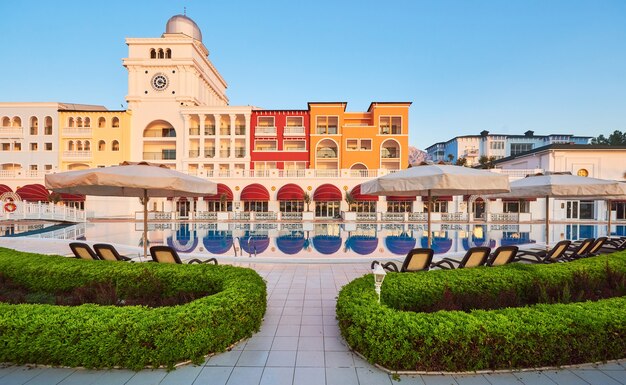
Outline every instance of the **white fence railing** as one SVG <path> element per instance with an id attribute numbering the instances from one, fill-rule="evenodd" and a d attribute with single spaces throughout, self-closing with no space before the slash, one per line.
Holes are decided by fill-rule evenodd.
<path id="1" fill-rule="evenodd" d="M 6 220 L 31 219 L 35 219 L 72 222 L 83 222 L 86 220 L 85 211 L 76 208 L 44 202 L 35 203 L 25 202 L 14 202 L 15 210 L 11 212 L 12 206 L 4 203 L 0 208 L 1 219 Z"/>

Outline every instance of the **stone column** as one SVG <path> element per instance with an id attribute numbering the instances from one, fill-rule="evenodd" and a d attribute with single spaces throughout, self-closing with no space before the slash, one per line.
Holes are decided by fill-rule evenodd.
<path id="1" fill-rule="evenodd" d="M 199 123 L 200 134 L 199 155 L 201 161 L 204 161 L 205 155 L 204 145 L 205 137 L 205 115 L 203 114 L 198 114 L 200 120 Z"/>

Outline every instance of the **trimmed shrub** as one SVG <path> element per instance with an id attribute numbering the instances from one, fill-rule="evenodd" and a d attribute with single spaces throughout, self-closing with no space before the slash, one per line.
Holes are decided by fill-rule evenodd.
<path id="1" fill-rule="evenodd" d="M 489 310 L 418 312 L 444 300 L 447 293 L 495 297 L 501 292 L 516 292 L 519 297 L 532 297 L 538 291 L 532 286 L 541 281 L 551 287 L 571 285 L 573 279 L 582 275 L 596 279 L 608 279 L 607 274 L 626 271 L 626 252 L 571 262 L 547 265 L 512 264 L 499 267 L 463 269 L 448 271 L 443 270 L 415 273 L 389 273 L 382 286 L 382 305 L 377 304 L 372 275 L 367 275 L 351 282 L 341 290 L 337 303 L 337 316 L 341 333 L 351 347 L 365 356 L 368 360 L 393 370 L 450 371 L 468 371 L 492 369 L 555 366 L 623 358 L 626 351 L 626 297 L 565 304 L 545 304 Z"/>
<path id="2" fill-rule="evenodd" d="M 266 307 L 266 287 L 262 278 L 253 270 L 231 266 L 199 265 L 173 265 L 153 263 L 130 263 L 80 260 L 71 258 L 24 253 L 0 248 L 0 273 L 35 292 L 50 292 L 63 291 L 89 284 L 112 282 L 121 297 L 138 289 L 134 285 L 141 281 L 147 270 L 158 279 L 165 295 L 175 295 L 180 292 L 205 292 L 209 295 L 180 306 L 150 308 L 145 306 L 102 306 L 91 304 L 76 306 L 63 306 L 32 304 L 10 305 L 0 303 L 0 362 L 31 363 L 70 366 L 83 366 L 89 368 L 124 367 L 137 370 L 147 366 L 172 368 L 176 363 L 189 360 L 200 364 L 206 354 L 223 351 L 237 341 L 250 336 L 259 329 Z"/>

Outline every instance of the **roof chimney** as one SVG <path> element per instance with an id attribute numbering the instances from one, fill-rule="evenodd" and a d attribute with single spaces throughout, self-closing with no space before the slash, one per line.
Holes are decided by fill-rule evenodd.
<path id="1" fill-rule="evenodd" d="M 488 135 L 489 133 L 489 131 L 485 130 L 484 130 L 480 132 L 480 135 L 484 137 Z"/>
<path id="2" fill-rule="evenodd" d="M 533 137 L 534 135 L 534 131 L 530 130 L 527 131 L 523 134 L 527 137 Z"/>

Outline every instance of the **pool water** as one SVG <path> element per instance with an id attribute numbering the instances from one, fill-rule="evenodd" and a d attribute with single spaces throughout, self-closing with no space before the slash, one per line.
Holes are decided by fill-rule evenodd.
<path id="1" fill-rule="evenodd" d="M 407 224 L 303 223 L 169 223 L 148 223 L 148 245 L 167 245 L 182 253 L 196 253 L 208 256 L 228 256 L 300 258 L 346 258 L 370 256 L 404 256 L 414 247 L 427 247 L 427 234 L 424 224 Z M 432 246 L 436 254 L 461 254 L 473 246 L 487 246 L 493 248 L 506 245 L 518 245 L 522 247 L 545 243 L 545 226 L 536 224 L 434 224 L 432 232 Z M 134 222 L 98 222 L 74 225 L 67 228 L 68 238 L 135 246 L 142 246 L 142 236 L 143 224 Z M 574 240 L 602 236 L 607 233 L 607 226 L 596 224 L 554 224 L 550 226 L 551 245 L 563 239 Z M 612 235 L 626 236 L 626 225 L 612 226 Z M 47 237 L 44 233 L 30 235 L 36 237 Z M 63 238 L 57 229 L 54 238 Z"/>

